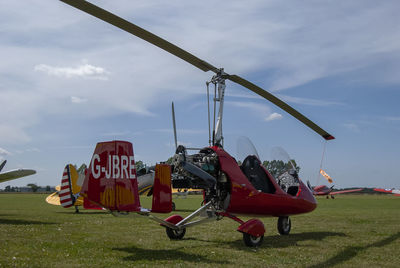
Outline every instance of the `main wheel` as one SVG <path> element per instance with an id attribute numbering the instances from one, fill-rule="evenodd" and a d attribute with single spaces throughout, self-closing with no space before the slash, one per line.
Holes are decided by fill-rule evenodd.
<path id="1" fill-rule="evenodd" d="M 177 230 L 167 227 L 166 228 L 166 233 L 169 238 L 173 240 L 179 240 L 183 238 L 186 232 L 186 228 L 180 229 L 182 230 Z"/>
<path id="2" fill-rule="evenodd" d="M 251 247 L 256 247 L 261 245 L 263 241 L 263 235 L 258 237 L 256 237 L 246 233 L 243 233 L 243 240 L 246 246 Z"/>
<path id="3" fill-rule="evenodd" d="M 176 206 L 174 202 L 172 202 L 172 211 L 175 211 L 176 210 Z"/>
<path id="4" fill-rule="evenodd" d="M 279 233 L 282 235 L 288 235 L 291 229 L 291 221 L 289 217 L 287 216 L 283 216 L 285 217 L 279 217 L 277 225 Z"/>

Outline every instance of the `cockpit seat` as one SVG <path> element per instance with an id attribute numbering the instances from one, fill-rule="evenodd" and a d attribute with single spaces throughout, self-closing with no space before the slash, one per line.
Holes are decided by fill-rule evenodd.
<path id="1" fill-rule="evenodd" d="M 248 179 L 256 189 L 261 191 L 265 193 L 273 193 L 275 192 L 275 188 L 271 182 L 267 175 L 261 166 L 261 163 L 257 157 L 253 155 L 250 155 L 246 157 L 241 166 L 241 169 Z"/>

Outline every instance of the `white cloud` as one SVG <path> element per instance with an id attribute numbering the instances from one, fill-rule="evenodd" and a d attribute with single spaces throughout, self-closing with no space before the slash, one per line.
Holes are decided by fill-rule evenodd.
<path id="1" fill-rule="evenodd" d="M 35 147 L 30 148 L 26 149 L 26 152 L 41 152 L 41 150 Z"/>
<path id="2" fill-rule="evenodd" d="M 388 117 L 384 117 L 384 120 L 391 121 L 400 121 L 400 117 L 390 116 L 386 116 Z"/>
<path id="3" fill-rule="evenodd" d="M 269 111 L 271 110 L 267 105 L 254 102 L 248 102 L 230 101 L 226 101 L 224 102 L 228 105 L 232 105 L 237 107 L 244 108 L 248 109 L 258 114 L 263 115 L 268 115 L 272 112 Z"/>
<path id="4" fill-rule="evenodd" d="M 84 103 L 88 101 L 87 99 L 74 96 L 71 96 L 71 101 L 72 103 L 79 104 Z"/>
<path id="5" fill-rule="evenodd" d="M 12 126 L 12 124 L 8 125 L 2 124 L 0 126 L 0 139 L 3 143 L 12 144 L 21 143 L 25 143 L 31 141 L 31 137 L 26 133 L 25 128 L 24 126 L 20 125 L 18 125 Z"/>
<path id="6" fill-rule="evenodd" d="M 4 149 L 0 147 L 0 155 L 4 156 L 11 155 L 11 153 Z"/>
<path id="7" fill-rule="evenodd" d="M 360 132 L 360 129 L 358 125 L 354 123 L 344 123 L 343 126 L 349 130 L 353 132 Z"/>
<path id="8" fill-rule="evenodd" d="M 283 117 L 281 114 L 277 113 L 273 112 L 275 113 L 270 114 L 269 116 L 265 118 L 266 121 L 270 121 L 282 119 Z"/>
<path id="9" fill-rule="evenodd" d="M 108 76 L 110 73 L 103 68 L 94 66 L 87 63 L 74 67 L 56 67 L 44 64 L 35 65 L 34 70 L 43 72 L 51 76 L 54 76 L 66 78 L 71 78 L 78 77 L 91 79 L 108 80 Z"/>
<path id="10" fill-rule="evenodd" d="M 228 101 L 230 102 L 226 102 L 226 103 L 239 107 L 248 109 L 252 111 L 261 117 L 266 121 L 270 121 L 282 119 L 284 117 L 280 114 L 275 112 L 271 112 L 270 108 L 264 104 L 262 104 L 254 102 L 238 102 Z"/>

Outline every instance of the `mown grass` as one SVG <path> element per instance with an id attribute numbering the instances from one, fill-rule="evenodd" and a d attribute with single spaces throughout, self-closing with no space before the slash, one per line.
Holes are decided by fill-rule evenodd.
<path id="1" fill-rule="evenodd" d="M 399 267 L 400 237 L 400 198 L 376 195 L 342 195 L 333 200 L 320 198 L 318 208 L 312 213 L 292 217 L 292 230 L 289 236 L 281 236 L 276 233 L 276 218 L 261 218 L 267 228 L 263 245 L 258 248 L 248 248 L 244 246 L 241 233 L 235 231 L 239 224 L 227 219 L 198 226 L 187 230 L 186 235 L 182 241 L 170 241 L 165 234 L 165 230 L 153 222 L 143 217 L 114 217 L 103 211 L 84 211 L 79 214 L 74 214 L 74 210 L 48 205 L 44 200 L 46 195 L 36 194 L 0 194 L 0 267 L 117 267 L 121 266 L 198 267 L 213 267 L 217 266 L 244 267 Z M 186 199 L 175 199 L 178 214 L 185 215 L 198 208 L 201 200 L 199 196 L 191 196 Z M 150 198 L 142 198 L 142 205 L 150 207 L 151 202 Z M 158 215 L 163 218 L 169 215 Z"/>

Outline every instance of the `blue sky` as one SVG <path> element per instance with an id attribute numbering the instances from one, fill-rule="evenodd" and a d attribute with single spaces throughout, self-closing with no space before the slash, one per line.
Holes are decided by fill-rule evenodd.
<path id="1" fill-rule="evenodd" d="M 160 36 L 218 67 L 224 67 L 228 73 L 240 75 L 278 96 L 337 138 L 327 143 L 323 168 L 333 179 L 337 187 L 363 186 L 368 187 L 400 187 L 398 168 L 400 156 L 399 136 L 400 132 L 400 22 L 398 1 L 192 1 L 147 1 L 121 0 L 92 2 Z M 36 175 L 0 184 L 0 188 L 10 185 L 23 186 L 31 182 L 44 185 L 58 185 L 64 165 L 68 163 L 89 163 L 96 142 L 117 139 L 132 141 L 136 159 L 151 164 L 165 160 L 174 153 L 170 103 L 175 101 L 175 106 L 179 141 L 188 146 L 205 147 L 208 141 L 206 95 L 205 83 L 213 74 L 205 73 L 185 62 L 135 37 L 56 0 L 28 0 L 23 1 L 0 1 L 0 108 L 0 158 L 9 160 L 5 170 L 24 167 L 37 169 Z M 231 82 L 227 82 L 224 124 L 225 149 L 235 156 L 237 137 L 246 136 L 252 140 L 263 160 L 268 158 L 272 146 L 283 146 L 300 165 L 302 179 L 317 183 L 324 140 L 285 112 L 245 89 Z"/>

